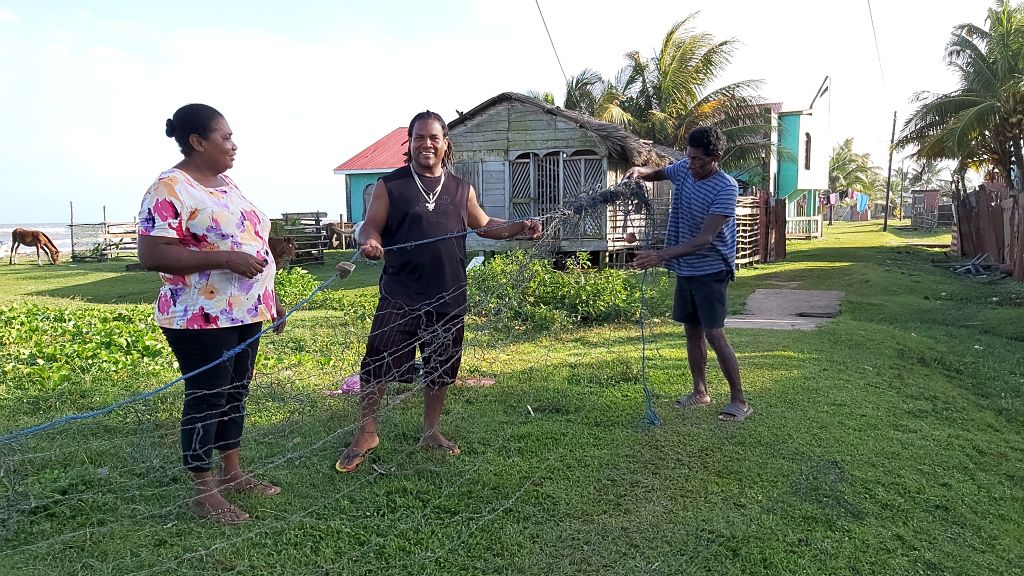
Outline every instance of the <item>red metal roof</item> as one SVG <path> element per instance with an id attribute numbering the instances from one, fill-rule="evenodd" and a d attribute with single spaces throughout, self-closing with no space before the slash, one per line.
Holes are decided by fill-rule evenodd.
<path id="1" fill-rule="evenodd" d="M 337 167 L 334 172 L 377 170 L 388 171 L 405 166 L 405 157 L 407 140 L 407 127 L 399 127 L 355 155 Z"/>

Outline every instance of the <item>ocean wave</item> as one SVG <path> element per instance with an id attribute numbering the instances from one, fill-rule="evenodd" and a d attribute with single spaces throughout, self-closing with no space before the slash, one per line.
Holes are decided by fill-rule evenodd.
<path id="1" fill-rule="evenodd" d="M 62 252 L 71 251 L 71 230 L 67 225 L 50 223 L 46 224 L 30 224 L 0 225 L 0 244 L 4 249 L 4 254 L 9 254 L 10 250 L 11 234 L 15 228 L 22 228 L 41 231 L 47 235 Z M 35 253 L 35 248 L 22 246 L 18 251 L 19 254 Z"/>
<path id="2" fill-rule="evenodd" d="M 45 224 L 43 225 L 20 225 L 0 226 L 0 235 L 9 236 L 15 228 L 25 228 L 25 229 L 42 231 L 48 235 L 59 234 L 64 233 L 62 234 L 70 235 L 70 229 L 67 225 L 53 224 Z"/>

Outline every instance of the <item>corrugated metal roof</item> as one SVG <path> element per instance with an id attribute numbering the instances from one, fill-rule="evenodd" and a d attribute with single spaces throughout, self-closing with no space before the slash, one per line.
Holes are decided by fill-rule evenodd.
<path id="1" fill-rule="evenodd" d="M 337 167 L 334 171 L 340 173 L 351 171 L 382 170 L 391 170 L 405 166 L 406 144 L 408 140 L 406 127 L 399 127 L 355 155 Z"/>

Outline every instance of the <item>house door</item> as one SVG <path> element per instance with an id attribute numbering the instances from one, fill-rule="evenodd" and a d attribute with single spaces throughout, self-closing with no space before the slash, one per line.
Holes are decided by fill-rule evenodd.
<path id="1" fill-rule="evenodd" d="M 358 221 L 364 220 L 369 206 L 372 193 L 375 183 L 370 183 L 365 186 L 362 194 L 363 196 L 363 214 L 359 215 Z"/>

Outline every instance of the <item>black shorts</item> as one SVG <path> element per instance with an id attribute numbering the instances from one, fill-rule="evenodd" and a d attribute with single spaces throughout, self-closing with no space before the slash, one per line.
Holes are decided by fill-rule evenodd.
<path id="1" fill-rule="evenodd" d="M 394 382 L 413 382 L 416 348 L 420 349 L 423 365 L 423 385 L 432 388 L 444 387 L 454 383 L 460 368 L 464 335 L 464 315 L 460 313 L 445 313 L 427 309 L 410 308 L 381 297 L 373 320 L 364 358 L 361 363 L 361 381 L 376 384 Z"/>
<path id="2" fill-rule="evenodd" d="M 732 275 L 731 271 L 723 270 L 711 274 L 699 276 L 677 276 L 673 312 L 673 320 L 686 324 L 699 325 L 706 329 L 724 328 L 727 311 L 727 288 Z"/>

